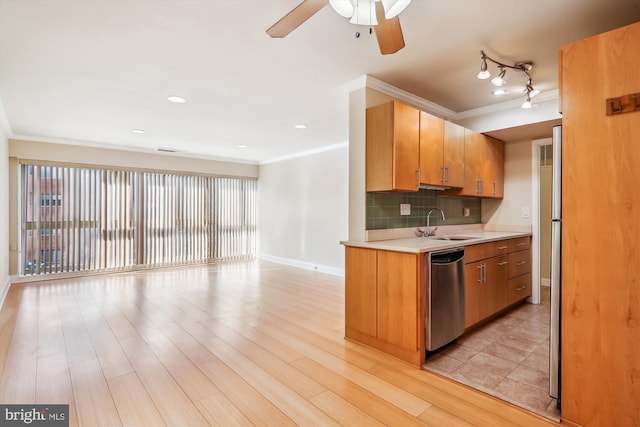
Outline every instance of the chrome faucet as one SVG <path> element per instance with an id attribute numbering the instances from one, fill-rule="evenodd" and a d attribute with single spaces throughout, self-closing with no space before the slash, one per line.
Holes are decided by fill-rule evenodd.
<path id="1" fill-rule="evenodd" d="M 438 227 L 437 225 L 432 229 L 434 230 L 430 230 L 430 216 L 433 211 L 440 211 L 442 218 L 443 223 L 445 220 L 445 215 L 443 210 L 439 208 L 432 208 L 428 211 L 427 216 L 427 224 L 426 229 L 424 232 L 424 236 L 427 237 L 435 236 L 435 233 Z"/>

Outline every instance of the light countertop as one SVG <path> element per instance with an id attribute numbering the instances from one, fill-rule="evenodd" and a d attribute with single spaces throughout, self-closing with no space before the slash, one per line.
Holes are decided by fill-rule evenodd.
<path id="1" fill-rule="evenodd" d="M 464 237 L 469 239 L 463 240 L 441 240 L 431 237 L 415 237 L 385 240 L 371 241 L 345 241 L 339 242 L 345 246 L 412 253 L 418 253 L 431 252 L 435 251 L 500 240 L 528 236 L 532 234 L 528 232 L 487 231 L 479 232 L 474 232 L 446 235 L 448 234 L 442 234 L 435 237 Z"/>

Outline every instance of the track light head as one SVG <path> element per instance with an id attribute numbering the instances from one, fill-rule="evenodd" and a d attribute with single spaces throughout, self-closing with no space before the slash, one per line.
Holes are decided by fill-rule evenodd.
<path id="1" fill-rule="evenodd" d="M 478 79 L 485 79 L 489 78 L 491 74 L 490 73 L 487 68 L 488 68 L 486 58 L 483 51 L 481 51 L 482 55 L 482 60 L 481 64 L 480 71 L 477 75 Z"/>
<path id="2" fill-rule="evenodd" d="M 500 67 L 500 71 L 498 75 L 491 80 L 491 83 L 495 86 L 499 87 L 503 85 L 505 83 L 504 78 L 506 73 L 506 69 L 504 67 Z"/>

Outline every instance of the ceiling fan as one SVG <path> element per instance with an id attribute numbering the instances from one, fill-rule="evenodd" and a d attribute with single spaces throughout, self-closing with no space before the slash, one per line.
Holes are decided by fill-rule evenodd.
<path id="1" fill-rule="evenodd" d="M 382 54 L 392 54 L 402 49 L 405 45 L 398 15 L 412 0 L 303 0 L 300 4 L 283 17 L 266 31 L 268 35 L 274 38 L 281 38 L 286 36 L 329 3 L 337 13 L 345 17 L 349 17 L 351 23 L 373 27 Z"/>

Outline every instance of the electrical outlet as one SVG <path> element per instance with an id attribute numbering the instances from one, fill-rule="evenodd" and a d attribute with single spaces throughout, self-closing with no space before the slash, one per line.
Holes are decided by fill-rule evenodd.
<path id="1" fill-rule="evenodd" d="M 406 216 L 411 214 L 411 205 L 409 204 L 400 204 L 400 215 Z"/>
<path id="2" fill-rule="evenodd" d="M 521 216 L 523 218 L 530 218 L 531 214 L 530 213 L 530 208 L 528 207 L 522 207 L 522 211 Z"/>

